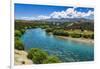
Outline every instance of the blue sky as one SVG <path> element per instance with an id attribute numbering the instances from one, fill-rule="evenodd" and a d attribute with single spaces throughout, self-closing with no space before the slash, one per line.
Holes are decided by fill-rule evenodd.
<path id="1" fill-rule="evenodd" d="M 15 19 L 21 19 L 30 20 L 43 19 L 47 19 L 52 17 L 53 18 L 59 18 L 60 17 L 64 18 L 68 18 L 77 17 L 75 18 L 81 17 L 86 18 L 93 19 L 94 15 L 94 9 L 92 8 L 88 8 L 76 7 L 62 6 L 55 6 L 41 5 L 26 4 L 15 4 Z"/>

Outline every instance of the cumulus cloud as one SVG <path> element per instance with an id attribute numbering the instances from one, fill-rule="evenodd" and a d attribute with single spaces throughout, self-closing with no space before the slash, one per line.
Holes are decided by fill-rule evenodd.
<path id="1" fill-rule="evenodd" d="M 37 17 L 38 20 L 43 19 L 49 19 L 50 17 L 51 16 L 47 16 L 41 15 Z"/>
<path id="2" fill-rule="evenodd" d="M 80 12 L 76 11 L 74 12 L 73 17 L 77 18 L 81 18 L 92 17 L 94 16 L 94 12 L 90 10 L 87 12 Z"/>
<path id="3" fill-rule="evenodd" d="M 57 19 L 62 18 L 72 18 L 73 17 L 74 9 L 73 8 L 69 8 L 65 11 L 57 12 L 56 11 L 50 14 L 50 17 L 53 18 L 59 18 Z"/>
<path id="4" fill-rule="evenodd" d="M 35 17 L 22 17 L 19 19 L 26 20 L 35 20 Z"/>
<path id="5" fill-rule="evenodd" d="M 90 10 L 87 12 L 82 12 L 75 10 L 73 9 L 75 8 L 68 8 L 66 11 L 56 12 L 51 13 L 50 16 L 50 17 L 55 18 L 83 18 L 87 17 L 94 16 L 94 12 Z"/>
<path id="6" fill-rule="evenodd" d="M 35 17 L 23 17 L 23 19 L 32 20 L 39 20 L 44 19 L 57 18 L 57 19 L 64 18 L 91 18 L 91 20 L 94 16 L 94 12 L 90 10 L 87 12 L 81 12 L 74 9 L 76 8 L 69 8 L 64 11 L 58 11 L 60 12 L 56 11 L 55 11 L 48 15 L 49 16 L 42 15 Z"/>

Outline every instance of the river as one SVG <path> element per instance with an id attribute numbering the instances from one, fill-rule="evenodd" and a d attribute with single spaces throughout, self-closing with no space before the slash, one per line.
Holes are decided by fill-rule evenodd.
<path id="1" fill-rule="evenodd" d="M 34 29 L 27 29 L 25 33 L 21 38 L 21 39 L 23 42 L 25 46 L 25 50 L 27 51 L 31 48 L 40 48 L 47 52 L 48 52 L 48 54 L 57 56 L 62 62 L 71 62 L 86 61 L 93 61 L 94 59 L 94 44 L 87 43 L 77 42 L 72 40 L 66 39 L 67 40 L 59 38 L 51 34 L 46 33 L 44 29 L 38 28 Z"/>

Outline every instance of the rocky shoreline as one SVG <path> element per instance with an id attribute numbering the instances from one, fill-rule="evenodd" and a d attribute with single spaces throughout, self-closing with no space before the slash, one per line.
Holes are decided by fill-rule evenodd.
<path id="1" fill-rule="evenodd" d="M 16 50 L 15 48 L 14 53 L 14 62 L 15 60 L 14 64 L 17 65 L 22 65 L 29 64 L 33 64 L 32 60 L 28 59 L 27 57 L 28 53 L 26 51 L 22 50 Z"/>

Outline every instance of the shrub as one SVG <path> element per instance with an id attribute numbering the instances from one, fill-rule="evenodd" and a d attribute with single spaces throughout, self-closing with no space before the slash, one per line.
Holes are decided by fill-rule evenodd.
<path id="1" fill-rule="evenodd" d="M 49 63 L 59 63 L 60 61 L 58 60 L 60 59 L 55 56 L 50 56 L 45 60 L 43 62 L 44 64 Z"/>
<path id="2" fill-rule="evenodd" d="M 73 33 L 69 35 L 71 35 L 71 37 L 76 38 L 80 38 L 81 36 L 82 35 L 77 33 Z"/>
<path id="3" fill-rule="evenodd" d="M 38 64 L 44 63 L 43 62 L 46 58 L 47 60 L 48 54 L 47 53 L 38 48 L 33 48 L 29 50 L 27 58 L 28 57 L 30 59 L 32 59 L 33 63 Z"/>
<path id="4" fill-rule="evenodd" d="M 20 37 L 22 34 L 19 30 L 15 30 L 15 36 L 16 36 Z"/>
<path id="5" fill-rule="evenodd" d="M 27 28 L 31 29 L 33 27 L 30 26 Z"/>
<path id="6" fill-rule="evenodd" d="M 25 29 L 21 29 L 20 31 L 22 35 L 23 34 L 25 33 Z"/>
<path id="7" fill-rule="evenodd" d="M 94 34 L 92 34 L 91 37 L 91 39 L 94 39 Z"/>
<path id="8" fill-rule="evenodd" d="M 28 29 L 27 25 L 26 27 L 25 25 L 24 29 Z"/>
<path id="9" fill-rule="evenodd" d="M 22 40 L 16 39 L 15 40 L 15 49 L 22 50 L 24 50 L 24 46 L 22 42 L 20 41 Z"/>
<path id="10" fill-rule="evenodd" d="M 31 48 L 28 53 L 28 56 L 27 57 L 33 61 L 33 63 L 37 64 L 48 63 L 57 63 L 61 61 L 55 56 L 50 56 L 44 51 L 38 48 Z"/>
<path id="11" fill-rule="evenodd" d="M 65 36 L 69 36 L 69 33 L 67 32 L 63 32 L 62 35 Z"/>
<path id="12" fill-rule="evenodd" d="M 83 35 L 84 38 L 88 38 L 90 36 L 86 35 Z"/>
<path id="13" fill-rule="evenodd" d="M 65 36 L 69 36 L 69 33 L 67 31 L 61 30 L 54 30 L 53 33 L 55 35 Z"/>
<path id="14" fill-rule="evenodd" d="M 94 34 L 83 34 L 83 38 L 87 38 L 94 39 Z"/>
<path id="15" fill-rule="evenodd" d="M 47 27 L 46 32 L 52 32 L 54 30 L 52 28 L 48 28 Z"/>
<path id="16" fill-rule="evenodd" d="M 13 38 L 16 40 L 20 40 L 20 37 L 17 36 Z"/>

